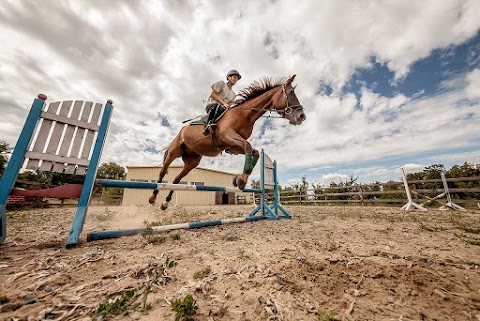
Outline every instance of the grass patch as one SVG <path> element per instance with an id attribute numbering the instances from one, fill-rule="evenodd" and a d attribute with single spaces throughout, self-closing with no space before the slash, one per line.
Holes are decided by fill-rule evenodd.
<path id="1" fill-rule="evenodd" d="M 180 237 L 180 233 L 176 233 L 169 236 L 174 240 L 180 240 L 181 236 Z"/>
<path id="2" fill-rule="evenodd" d="M 106 299 L 97 309 L 92 312 L 91 316 L 96 320 L 104 320 L 121 314 L 129 309 L 136 310 L 140 305 L 140 303 L 135 303 L 135 296 L 139 289 L 133 289 L 125 292 L 121 296 L 114 300 Z"/>
<path id="3" fill-rule="evenodd" d="M 153 264 L 140 274 L 146 276 L 146 281 L 126 291 L 120 295 L 114 298 L 108 297 L 96 308 L 91 310 L 89 314 L 92 320 L 99 321 L 104 321 L 119 315 L 122 315 L 128 311 L 137 311 L 135 310 L 148 311 L 153 307 L 148 302 L 148 295 L 157 287 L 153 287 L 153 285 L 166 284 L 170 279 L 165 272 L 166 270 L 175 266 L 176 262 L 167 258 L 164 264 L 160 267 Z"/>
<path id="4" fill-rule="evenodd" d="M 244 250 L 242 249 L 240 249 L 238 253 L 239 253 L 238 255 L 238 259 L 243 261 L 244 260 L 250 259 L 250 256 L 246 255 Z"/>
<path id="5" fill-rule="evenodd" d="M 183 299 L 173 300 L 171 303 L 171 307 L 175 314 L 175 321 L 193 321 L 192 315 L 194 316 L 198 307 L 194 298 L 189 294 Z"/>
<path id="6" fill-rule="evenodd" d="M 146 231 L 145 231 L 141 234 L 144 239 L 150 244 L 161 244 L 165 242 L 167 238 L 167 237 L 165 234 L 161 235 L 155 235 L 154 236 L 153 231 L 151 228 L 147 228 Z"/>
<path id="7" fill-rule="evenodd" d="M 337 317 L 337 313 L 335 312 L 329 311 L 331 312 L 319 312 L 318 316 L 318 320 L 321 321 L 332 321 L 337 320 L 336 315 Z"/>
<path id="8" fill-rule="evenodd" d="M 211 270 L 210 266 L 208 266 L 200 270 L 195 272 L 193 276 L 195 280 L 200 280 L 204 278 L 208 275 L 210 274 Z"/>

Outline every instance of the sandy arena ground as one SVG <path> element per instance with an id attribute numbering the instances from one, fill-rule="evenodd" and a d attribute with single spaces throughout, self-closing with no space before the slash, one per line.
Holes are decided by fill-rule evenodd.
<path id="1" fill-rule="evenodd" d="M 244 216 L 252 210 L 250 206 L 170 208 L 164 213 L 157 207 L 91 207 L 79 246 L 69 250 L 65 249 L 65 243 L 75 211 L 72 207 L 8 212 L 8 238 L 0 247 L 0 320 L 146 320 L 176 320 L 169 302 L 192 295 L 198 307 L 194 320 L 410 320 L 480 320 L 480 210 L 470 210 L 466 213 L 434 211 L 405 213 L 396 208 L 358 207 L 286 207 L 294 216 L 292 220 L 262 221 L 172 232 L 155 237 L 151 235 L 139 235 L 104 241 L 85 242 L 85 233 L 107 229 L 145 227 L 145 223 L 166 224 Z M 119 314 L 113 317 L 98 307 L 107 307 L 108 298 Z"/>

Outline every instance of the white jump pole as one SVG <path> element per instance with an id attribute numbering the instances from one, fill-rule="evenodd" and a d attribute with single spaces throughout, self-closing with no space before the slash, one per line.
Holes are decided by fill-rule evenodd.
<path id="1" fill-rule="evenodd" d="M 426 209 L 420 205 L 415 203 L 412 198 L 410 190 L 408 184 L 404 169 L 402 168 L 401 167 L 402 177 L 403 181 L 408 200 L 407 204 L 405 204 L 402 208 L 402 210 L 406 211 L 415 210 L 426 211 Z"/>
<path id="2" fill-rule="evenodd" d="M 448 185 L 446 179 L 445 173 L 443 172 L 441 172 L 441 178 L 443 183 L 444 189 L 444 193 L 446 194 L 447 198 L 447 203 L 439 208 L 441 210 L 446 210 L 450 209 L 455 210 L 466 211 L 466 209 L 452 202 L 451 196 L 449 192 Z"/>

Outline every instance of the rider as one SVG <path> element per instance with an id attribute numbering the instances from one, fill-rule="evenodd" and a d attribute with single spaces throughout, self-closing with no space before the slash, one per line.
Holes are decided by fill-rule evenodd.
<path id="1" fill-rule="evenodd" d="M 231 88 L 235 85 L 237 81 L 241 79 L 240 73 L 236 70 L 232 69 L 227 74 L 227 82 L 221 81 L 214 83 L 211 87 L 212 91 L 207 101 L 206 111 L 208 115 L 208 119 L 203 132 L 204 136 L 208 136 L 210 132 L 212 132 L 216 125 L 213 122 L 215 116 L 220 108 L 230 108 L 235 99 L 236 95 Z"/>

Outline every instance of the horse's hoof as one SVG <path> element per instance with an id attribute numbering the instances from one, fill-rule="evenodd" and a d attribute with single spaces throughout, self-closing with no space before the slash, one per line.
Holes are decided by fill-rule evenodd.
<path id="1" fill-rule="evenodd" d="M 168 208 L 168 204 L 169 203 L 166 202 L 162 203 L 161 208 L 161 210 L 166 210 Z"/>
<path id="2" fill-rule="evenodd" d="M 233 178 L 233 182 L 232 182 L 234 187 L 237 187 L 237 182 L 236 181 L 238 177 L 239 176 L 234 176 Z"/>
<path id="3" fill-rule="evenodd" d="M 236 185 L 239 189 L 243 191 L 245 189 L 246 183 L 240 176 L 237 176 L 236 179 Z"/>
<path id="4" fill-rule="evenodd" d="M 156 196 L 152 195 L 149 199 L 149 203 L 153 205 L 154 204 L 156 200 Z"/>

